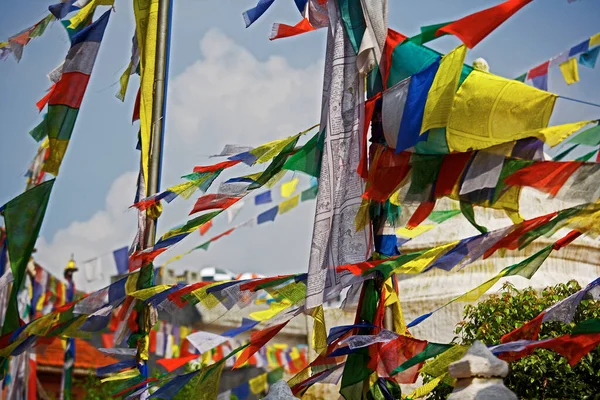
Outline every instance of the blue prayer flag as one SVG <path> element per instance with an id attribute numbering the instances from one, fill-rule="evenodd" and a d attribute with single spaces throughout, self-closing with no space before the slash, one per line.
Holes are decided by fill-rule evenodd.
<path id="1" fill-rule="evenodd" d="M 569 52 L 569 57 L 571 57 L 580 53 L 586 52 L 589 48 L 589 39 L 586 39 L 585 41 L 571 48 Z"/>
<path id="2" fill-rule="evenodd" d="M 260 224 L 271 221 L 274 221 L 278 213 L 278 206 L 276 206 L 258 215 L 257 220 L 257 224 Z"/>
<path id="3" fill-rule="evenodd" d="M 545 75 L 533 77 L 532 80 L 533 86 L 538 89 L 546 91 L 548 90 L 548 74 L 546 73 Z"/>
<path id="4" fill-rule="evenodd" d="M 257 4 L 254 8 L 248 10 L 243 13 L 243 17 L 247 28 L 265 13 L 268 9 L 274 2 L 274 0 L 259 0 Z"/>
<path id="5" fill-rule="evenodd" d="M 425 106 L 429 91 L 439 67 L 439 56 L 438 59 L 424 70 L 412 76 L 409 86 L 407 98 L 401 120 L 396 149 L 397 154 L 413 146 L 418 142 L 427 138 L 426 134 L 420 135 Z"/>
<path id="6" fill-rule="evenodd" d="M 270 190 L 256 196 L 255 199 L 255 205 L 266 204 L 271 202 L 272 201 L 271 190 Z"/>
<path id="7" fill-rule="evenodd" d="M 245 382 L 240 385 L 232 389 L 231 393 L 236 396 L 237 399 L 246 399 L 250 394 L 250 387 L 248 382 Z"/>
<path id="8" fill-rule="evenodd" d="M 237 328 L 233 328 L 223 333 L 222 336 L 230 337 L 234 337 L 239 334 L 243 332 L 247 331 L 257 325 L 260 321 L 256 321 L 251 319 L 243 318 L 242 320 L 242 324 L 241 326 Z"/>
<path id="9" fill-rule="evenodd" d="M 124 247 L 114 251 L 113 254 L 118 275 L 119 274 L 124 274 L 128 272 L 129 266 L 129 261 L 128 248 Z"/>

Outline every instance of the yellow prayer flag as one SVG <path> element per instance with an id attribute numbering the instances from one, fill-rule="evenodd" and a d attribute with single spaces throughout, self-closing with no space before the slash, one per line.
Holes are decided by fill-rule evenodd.
<path id="1" fill-rule="evenodd" d="M 355 218 L 355 226 L 356 232 L 363 230 L 370 222 L 370 216 L 369 212 L 370 204 L 369 200 L 363 198 L 361 204 Z"/>
<path id="2" fill-rule="evenodd" d="M 423 397 L 427 395 L 433 391 L 448 374 L 444 374 L 433 379 L 422 386 L 415 389 L 412 393 L 408 395 L 408 398 L 415 399 Z"/>
<path id="3" fill-rule="evenodd" d="M 249 317 L 257 321 L 265 321 L 270 319 L 284 310 L 288 308 L 292 305 L 290 302 L 274 302 L 270 304 L 270 308 L 266 310 L 258 311 L 249 314 Z"/>
<path id="4" fill-rule="evenodd" d="M 278 213 L 281 214 L 288 212 L 297 206 L 298 206 L 299 202 L 300 195 L 299 194 L 285 201 L 284 201 L 279 204 Z"/>
<path id="5" fill-rule="evenodd" d="M 441 128 L 446 127 L 462 71 L 464 60 L 467 52 L 467 48 L 464 44 L 459 46 L 443 57 L 428 94 L 425 106 L 421 130 L 421 134 L 433 128 Z"/>
<path id="6" fill-rule="evenodd" d="M 473 302 L 477 301 L 480 297 L 504 276 L 502 272 L 485 282 L 479 286 L 467 292 L 453 300 L 450 302 Z"/>
<path id="7" fill-rule="evenodd" d="M 394 332 L 407 336 L 411 336 L 407 329 L 400 302 L 399 298 L 396 291 L 393 283 L 392 278 L 388 278 L 384 283 L 384 287 L 386 295 L 385 300 L 385 307 L 391 307 L 393 320 L 393 328 Z"/>
<path id="8" fill-rule="evenodd" d="M 437 225 L 431 224 L 427 224 L 425 225 L 419 225 L 413 229 L 409 229 L 405 227 L 399 228 L 396 231 L 396 235 L 399 236 L 412 239 L 434 228 Z"/>
<path id="9" fill-rule="evenodd" d="M 263 392 L 267 391 L 268 386 L 267 385 L 267 373 L 263 373 L 263 374 L 256 376 L 258 377 L 253 378 L 248 381 L 250 388 L 251 392 L 254 394 L 260 394 Z"/>
<path id="10" fill-rule="evenodd" d="M 136 368 L 132 368 L 134 369 L 127 370 L 102 379 L 101 382 L 102 383 L 111 381 L 115 381 L 129 379 L 135 377 L 139 375 L 139 370 Z"/>
<path id="11" fill-rule="evenodd" d="M 144 301 L 155 295 L 160 293 L 171 288 L 171 285 L 157 285 L 152 287 L 138 290 L 128 294 L 137 299 Z"/>
<path id="12" fill-rule="evenodd" d="M 296 178 L 292 180 L 281 185 L 281 193 L 282 197 L 286 198 L 291 196 L 295 191 L 299 180 L 300 179 Z"/>
<path id="13" fill-rule="evenodd" d="M 125 97 L 127 90 L 129 81 L 131 74 L 132 65 L 131 60 L 125 71 L 124 71 L 119 79 L 120 88 L 116 95 L 117 98 L 123 102 L 124 102 Z"/>
<path id="14" fill-rule="evenodd" d="M 589 43 L 589 47 L 590 49 L 598 45 L 600 45 L 600 33 L 597 33 L 590 38 Z"/>
<path id="15" fill-rule="evenodd" d="M 459 243 L 459 241 L 455 241 L 450 243 L 432 248 L 416 258 L 394 269 L 394 273 L 416 274 L 421 272 L 431 264 L 431 263 L 451 249 Z"/>
<path id="16" fill-rule="evenodd" d="M 136 33 L 140 56 L 140 133 L 142 166 L 144 179 L 147 185 L 150 148 L 152 108 L 155 69 L 158 5 L 158 0 L 133 0 L 136 23 Z"/>
<path id="17" fill-rule="evenodd" d="M 114 0 L 92 0 L 86 5 L 82 8 L 79 11 L 74 17 L 70 19 L 70 25 L 67 27 L 71 29 L 76 29 L 80 25 L 93 13 L 97 6 L 101 5 L 110 6 L 114 6 Z"/>
<path id="18" fill-rule="evenodd" d="M 194 397 L 200 400 L 212 400 L 216 399 L 218 395 L 219 385 L 222 373 L 225 363 L 221 362 L 211 368 L 208 368 L 203 374 L 202 378 L 198 382 L 195 389 L 194 393 L 196 394 Z"/>
<path id="19" fill-rule="evenodd" d="M 574 57 L 568 60 L 568 61 L 561 63 L 559 67 L 566 82 L 569 85 L 579 81 L 579 75 L 577 59 Z"/>
<path id="20" fill-rule="evenodd" d="M 526 137 L 533 137 L 535 136 L 542 140 L 547 144 L 552 147 L 556 146 L 558 144 L 575 132 L 581 129 L 586 125 L 591 124 L 596 122 L 588 119 L 588 121 L 583 121 L 553 126 L 541 129 L 536 132 L 531 132 Z"/>
<path id="21" fill-rule="evenodd" d="M 127 295 L 131 294 L 137 290 L 137 283 L 139 275 L 139 271 L 133 273 L 128 275 L 125 285 L 125 290 Z"/>
<path id="22" fill-rule="evenodd" d="M 463 83 L 456 94 L 446 130 L 447 142 L 451 152 L 463 152 L 482 149 L 527 137 L 529 132 L 542 129 L 547 126 L 555 104 L 556 95 L 528 86 L 521 82 L 504 78 L 477 70 L 473 70 Z"/>
<path id="23" fill-rule="evenodd" d="M 316 352 L 320 354 L 327 350 L 327 331 L 325 323 L 324 311 L 322 305 L 320 305 L 312 310 L 311 315 L 314 320 L 312 336 L 312 344 L 313 348 Z"/>

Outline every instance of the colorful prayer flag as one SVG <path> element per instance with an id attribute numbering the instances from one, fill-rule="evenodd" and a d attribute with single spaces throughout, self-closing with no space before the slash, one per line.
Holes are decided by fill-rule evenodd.
<path id="1" fill-rule="evenodd" d="M 565 80 L 568 85 L 572 84 L 579 81 L 579 73 L 578 68 L 577 59 L 573 57 L 568 60 L 560 65 L 560 69 Z"/>
<path id="2" fill-rule="evenodd" d="M 109 10 L 102 15 L 99 19 L 74 36 L 64 64 L 62 76 L 48 102 L 47 129 L 49 140 L 50 153 L 45 165 L 44 170 L 56 176 L 66 151 L 74 126 L 90 77 L 105 29 L 109 20 L 111 11 Z"/>

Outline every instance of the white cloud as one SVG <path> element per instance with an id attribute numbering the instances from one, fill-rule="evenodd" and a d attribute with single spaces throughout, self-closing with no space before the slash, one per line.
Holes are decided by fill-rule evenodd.
<path id="1" fill-rule="evenodd" d="M 225 143 L 256 145 L 294 134 L 311 126 L 319 119 L 321 96 L 322 61 L 304 68 L 293 68 L 283 57 L 273 56 L 261 61 L 216 29 L 209 30 L 200 43 L 200 58 L 178 76 L 171 79 L 169 90 L 166 141 L 163 169 L 163 188 L 180 182 L 179 176 L 190 171 L 193 165 L 212 164 L 220 159 L 207 159 L 205 155 L 219 153 Z M 314 209 L 314 203 L 309 203 L 288 214 L 278 217 L 275 224 L 267 224 L 242 230 L 213 244 L 207 253 L 201 250 L 172 265 L 178 269 L 195 269 L 211 264 L 237 272 L 250 271 L 273 275 L 293 271 L 303 271 L 307 267 Z M 78 262 L 129 244 L 137 227 L 134 209 L 127 212 L 135 186 L 136 172 L 126 172 L 115 181 L 107 196 L 105 209 L 96 213 L 88 221 L 74 222 L 65 229 L 58 231 L 47 244 L 42 238 L 38 242 L 37 258 L 50 265 L 61 266 L 74 250 Z M 159 233 L 185 221 L 193 203 L 194 197 L 187 201 L 180 199 L 165 205 L 158 229 Z M 164 260 L 206 239 L 192 233 L 184 242 L 165 254 Z M 249 202 L 237 219 L 238 223 L 263 211 Z M 226 217 L 218 219 L 207 237 L 215 235 L 226 229 Z M 240 175 L 250 172 L 244 167 L 238 167 L 231 174 Z M 78 282 L 85 283 L 84 274 L 79 273 Z M 112 268 L 112 264 L 103 263 L 106 269 Z M 60 275 L 62 270 L 53 272 Z"/>

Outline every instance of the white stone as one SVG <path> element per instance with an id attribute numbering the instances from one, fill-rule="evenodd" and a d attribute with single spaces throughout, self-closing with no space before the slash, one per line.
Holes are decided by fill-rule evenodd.
<path id="1" fill-rule="evenodd" d="M 508 376 L 508 365 L 506 362 L 496 358 L 486 346 L 479 341 L 475 341 L 463 358 L 449 365 L 449 372 L 452 377 L 459 379 L 463 378 L 480 377 L 486 378 L 495 377 L 502 378 Z"/>
<path id="2" fill-rule="evenodd" d="M 280 380 L 271 386 L 267 396 L 262 399 L 265 400 L 296 400 L 296 397 L 294 397 L 290 388 L 285 380 Z"/>
<path id="3" fill-rule="evenodd" d="M 502 379 L 483 379 L 475 378 L 473 379 L 463 379 L 458 381 L 454 391 L 452 393 L 447 400 L 517 400 L 517 396 L 503 385 Z"/>

